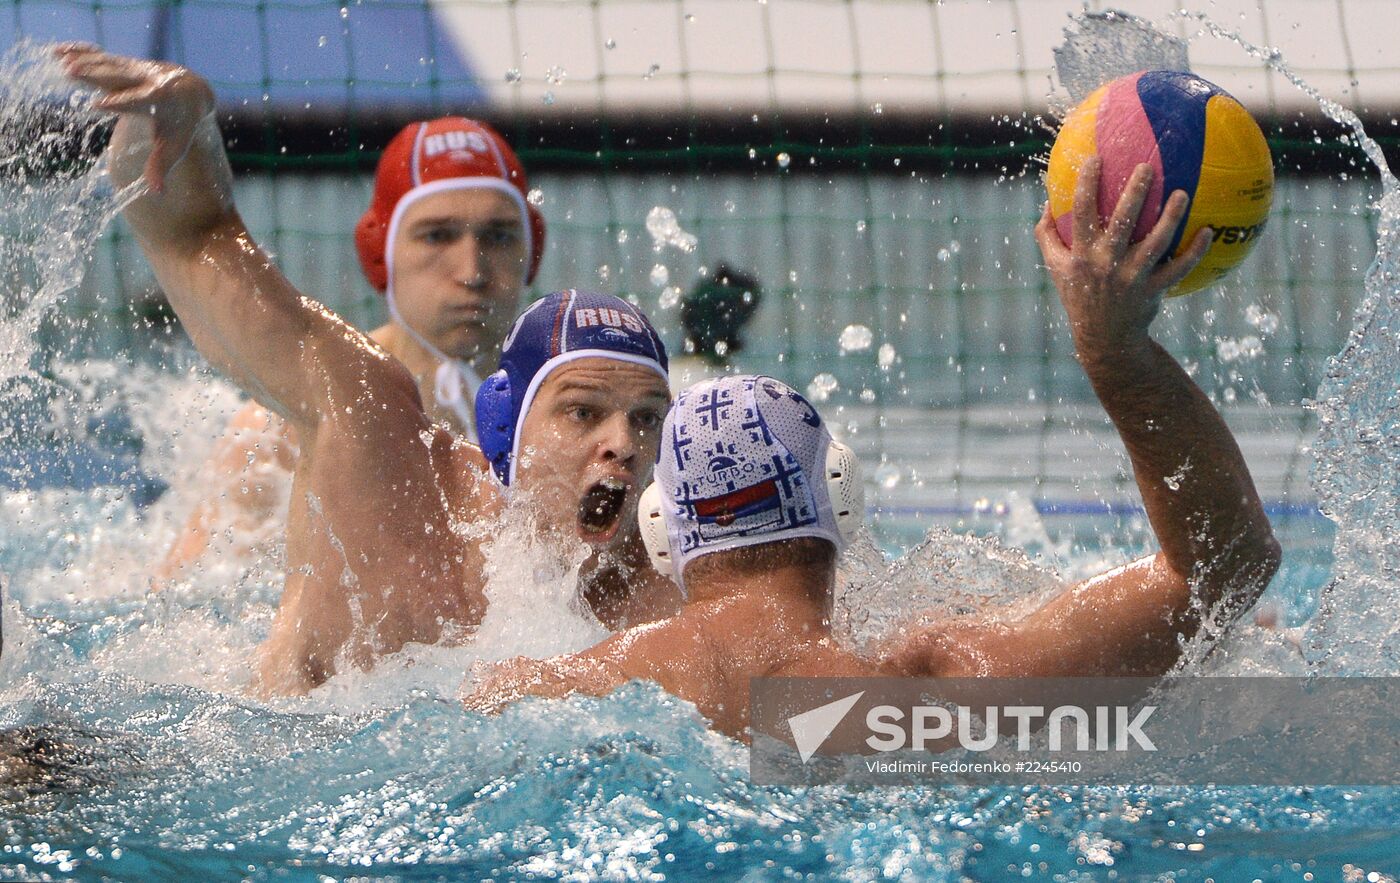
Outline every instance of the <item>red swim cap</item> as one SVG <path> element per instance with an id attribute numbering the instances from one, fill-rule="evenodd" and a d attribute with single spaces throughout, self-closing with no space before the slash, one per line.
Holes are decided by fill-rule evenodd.
<path id="1" fill-rule="evenodd" d="M 428 193 L 459 188 L 483 187 L 499 190 L 512 198 L 522 210 L 529 255 L 525 283 L 533 282 L 542 258 L 545 230 L 542 215 L 527 201 L 528 183 L 521 162 L 501 135 L 484 123 L 460 117 L 445 117 L 408 125 L 389 143 L 378 164 L 371 204 L 355 227 L 355 244 L 364 273 L 372 286 L 384 293 L 389 281 L 388 245 L 398 218 L 413 200 Z"/>

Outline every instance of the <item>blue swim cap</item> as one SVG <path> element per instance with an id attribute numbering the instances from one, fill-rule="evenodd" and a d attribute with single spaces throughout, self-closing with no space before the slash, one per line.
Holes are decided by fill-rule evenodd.
<path id="1" fill-rule="evenodd" d="M 849 448 L 833 440 L 817 411 L 806 399 L 790 387 L 768 376 L 727 376 L 695 385 L 680 394 L 665 420 L 654 486 L 645 493 L 638 510 L 644 539 L 659 571 L 680 578 L 687 563 L 695 557 L 717 551 L 799 537 L 818 537 L 842 550 L 858 528 L 863 511 L 863 495 L 858 462 Z M 664 520 L 666 540 L 650 534 L 659 517 Z"/>
<path id="2" fill-rule="evenodd" d="M 651 323 L 635 306 L 615 296 L 571 289 L 550 294 L 527 307 L 514 323 L 503 344 L 499 370 L 484 381 L 477 393 L 475 414 L 480 445 L 498 479 L 508 487 L 514 477 L 521 426 L 539 387 L 554 368 L 580 358 L 599 357 L 637 364 L 654 370 L 665 382 L 668 378 L 668 361 L 665 347 Z"/>

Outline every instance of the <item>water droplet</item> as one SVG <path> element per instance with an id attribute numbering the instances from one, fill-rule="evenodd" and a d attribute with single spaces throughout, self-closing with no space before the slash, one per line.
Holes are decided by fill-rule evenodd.
<path id="1" fill-rule="evenodd" d="M 748 151 L 748 157 L 751 159 L 755 159 L 757 155 L 757 150 L 751 147 Z"/>
<path id="2" fill-rule="evenodd" d="M 542 190 L 538 188 L 532 188 L 528 193 L 526 199 L 529 204 L 538 208 L 544 202 L 544 197 Z"/>
<path id="3" fill-rule="evenodd" d="M 542 102 L 549 107 L 555 103 L 555 97 L 553 91 L 546 91 L 542 97 Z"/>
<path id="4" fill-rule="evenodd" d="M 601 281 L 607 281 L 611 275 L 611 269 L 609 265 L 603 264 L 598 267 L 597 272 L 598 276 Z"/>
<path id="5" fill-rule="evenodd" d="M 318 47 L 323 48 L 328 44 L 328 37 L 324 35 L 320 35 L 317 42 Z"/>
<path id="6" fill-rule="evenodd" d="M 951 252 L 946 248 L 940 248 L 938 251 L 936 256 L 938 261 L 943 262 L 949 261 L 951 257 Z"/>
<path id="7" fill-rule="evenodd" d="M 887 371 L 894 365 L 897 357 L 897 353 L 895 347 L 889 343 L 883 343 L 879 348 L 877 352 L 877 363 L 880 369 Z"/>
<path id="8" fill-rule="evenodd" d="M 1245 314 L 1247 322 L 1265 335 L 1270 335 L 1276 332 L 1279 326 L 1279 319 L 1278 315 L 1268 311 L 1256 304 L 1251 304 L 1246 309 Z"/>
<path id="9" fill-rule="evenodd" d="M 901 477 L 901 473 L 899 467 L 889 462 L 884 462 L 875 470 L 874 477 L 877 484 L 884 489 L 891 489 L 895 487 L 900 483 Z"/>
<path id="10" fill-rule="evenodd" d="M 520 82 L 522 78 L 521 71 L 517 68 L 510 68 L 505 73 L 504 78 L 506 83 L 515 83 Z"/>
<path id="11" fill-rule="evenodd" d="M 737 206 L 735 201 L 731 200 L 724 200 L 723 207 L 726 213 L 735 213 Z"/>
<path id="12" fill-rule="evenodd" d="M 729 347 L 729 342 L 722 340 L 714 342 L 714 350 L 717 355 L 722 357 L 727 354 Z"/>
<path id="13" fill-rule="evenodd" d="M 1251 334 L 1238 339 L 1220 338 L 1216 339 L 1216 350 L 1218 359 L 1222 362 L 1229 363 L 1237 360 L 1252 361 L 1264 353 L 1263 341 L 1258 337 Z"/>
<path id="14" fill-rule="evenodd" d="M 643 78 L 647 80 L 653 79 L 660 70 L 660 65 L 656 63 L 652 63 L 649 67 Z"/>
<path id="15" fill-rule="evenodd" d="M 881 115 L 883 112 L 883 103 L 877 102 L 872 105 L 872 112 L 876 115 Z"/>
<path id="16" fill-rule="evenodd" d="M 552 85 L 559 85 L 563 83 L 567 76 L 567 72 L 563 67 L 557 66 L 547 68 L 545 76 L 547 82 Z"/>
<path id="17" fill-rule="evenodd" d="M 791 162 L 791 156 L 786 152 L 781 152 L 777 155 L 776 160 L 778 167 L 784 169 L 788 168 Z"/>
<path id="18" fill-rule="evenodd" d="M 605 49 L 612 50 L 616 48 L 617 44 L 615 39 L 610 38 L 605 41 Z"/>
<path id="19" fill-rule="evenodd" d="M 649 277 L 651 284 L 657 287 L 661 287 L 667 285 L 670 277 L 668 268 L 662 264 L 655 264 L 650 272 Z"/>
<path id="20" fill-rule="evenodd" d="M 626 244 L 629 239 L 629 232 L 625 229 L 620 229 L 617 234 L 616 240 L 619 245 Z"/>
<path id="21" fill-rule="evenodd" d="M 658 302 L 658 306 L 662 309 L 672 309 L 680 302 L 682 291 L 680 287 L 676 286 L 666 286 L 661 293 Z M 656 280 L 653 275 L 653 282 Z"/>
<path id="22" fill-rule="evenodd" d="M 867 228 L 867 222 L 864 220 L 859 220 L 856 224 L 856 231 L 859 233 L 864 233 Z"/>
<path id="23" fill-rule="evenodd" d="M 830 398 L 831 394 L 839 389 L 839 383 L 836 377 L 829 373 L 821 373 L 814 377 L 807 387 L 808 397 L 815 402 L 825 402 Z"/>
<path id="24" fill-rule="evenodd" d="M 856 352 L 866 350 L 871 346 L 873 339 L 873 333 L 866 325 L 854 324 L 845 327 L 839 337 L 838 343 L 842 353 Z"/>
<path id="25" fill-rule="evenodd" d="M 862 402 L 867 404 L 872 403 L 876 400 L 876 394 L 874 390 L 869 388 L 864 388 L 860 393 L 859 397 Z"/>
<path id="26" fill-rule="evenodd" d="M 344 20 L 348 20 L 349 11 L 348 7 L 342 6 L 339 10 L 340 17 Z"/>
<path id="27" fill-rule="evenodd" d="M 696 16 L 692 14 L 686 14 L 684 17 L 685 22 L 690 23 L 694 23 L 696 20 Z"/>
<path id="28" fill-rule="evenodd" d="M 694 251 L 698 243 L 697 237 L 682 228 L 674 212 L 669 208 L 662 206 L 655 206 L 648 213 L 645 223 L 648 232 L 652 238 L 654 248 L 658 250 L 669 245 L 687 254 Z"/>

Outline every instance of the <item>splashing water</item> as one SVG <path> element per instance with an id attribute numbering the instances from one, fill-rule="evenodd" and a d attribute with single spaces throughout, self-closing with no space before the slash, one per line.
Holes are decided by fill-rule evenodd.
<path id="1" fill-rule="evenodd" d="M 1400 623 L 1393 615 L 1381 617 L 1388 627 L 1384 635 L 1376 635 L 1376 610 L 1395 611 L 1400 603 L 1400 549 L 1394 538 L 1400 522 L 1400 392 L 1400 212 L 1400 195 L 1395 178 L 1387 174 L 1380 209 L 1378 254 L 1367 275 L 1367 291 L 1346 346 L 1329 364 L 1317 397 L 1319 427 L 1312 478 L 1322 509 L 1338 526 L 1334 550 L 1334 581 L 1327 591 L 1310 635 L 1311 647 L 1325 669 L 1389 675 L 1400 671 Z"/>
<path id="2" fill-rule="evenodd" d="M 120 208 L 95 161 L 108 133 L 92 106 L 93 93 L 71 88 L 48 49 L 24 40 L 9 49 L 0 60 L 7 77 L 0 83 L 0 212 L 0 275 L 7 291 L 24 293 L 9 300 L 0 321 L 0 383 L 27 373 L 35 350 L 34 337 L 42 318 L 63 294 L 80 283 L 90 245 Z"/>
<path id="3" fill-rule="evenodd" d="M 1146 69 L 1189 71 L 1188 44 L 1179 38 L 1164 33 L 1147 20 L 1115 9 L 1099 13 L 1085 13 L 1076 17 L 1067 29 L 1065 42 L 1053 51 L 1056 77 L 1069 98 L 1068 104 L 1052 98 L 1051 107 L 1059 115 L 1082 101 L 1099 86 L 1110 80 Z"/>

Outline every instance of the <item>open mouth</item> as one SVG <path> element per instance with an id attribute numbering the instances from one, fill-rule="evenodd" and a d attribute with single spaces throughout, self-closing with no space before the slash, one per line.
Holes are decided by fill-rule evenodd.
<path id="1" fill-rule="evenodd" d="M 626 500 L 629 487 L 627 483 L 615 478 L 607 478 L 592 485 L 585 493 L 579 505 L 579 522 L 585 534 L 600 535 L 612 533 L 617 526 Z"/>

